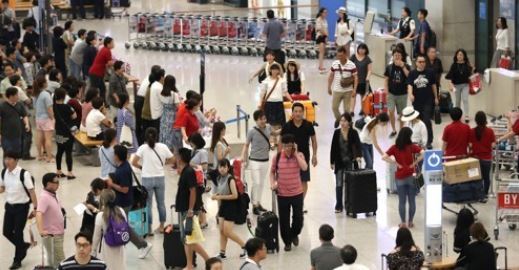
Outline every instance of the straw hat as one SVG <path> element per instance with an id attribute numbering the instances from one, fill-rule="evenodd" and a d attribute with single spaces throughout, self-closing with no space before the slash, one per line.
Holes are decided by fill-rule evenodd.
<path id="1" fill-rule="evenodd" d="M 403 109 L 402 114 L 401 120 L 404 122 L 408 122 L 413 120 L 419 116 L 419 112 L 414 109 L 413 106 L 408 106 Z"/>
<path id="2" fill-rule="evenodd" d="M 288 64 L 290 63 L 294 63 L 296 65 L 297 69 L 297 70 L 301 70 L 300 65 L 300 64 L 293 59 L 291 59 L 287 61 L 284 66 L 285 67 L 285 71 L 289 72 L 288 71 Z"/>
<path id="3" fill-rule="evenodd" d="M 347 9 L 346 8 L 341 6 L 340 8 L 336 10 L 337 15 L 338 14 L 343 13 L 347 13 Z"/>

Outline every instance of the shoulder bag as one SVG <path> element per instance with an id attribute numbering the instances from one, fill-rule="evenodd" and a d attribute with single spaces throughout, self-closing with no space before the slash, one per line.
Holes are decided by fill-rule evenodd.
<path id="1" fill-rule="evenodd" d="M 268 93 L 266 93 L 262 99 L 260 107 L 260 108 L 263 112 L 265 108 L 265 105 L 268 99 L 271 95 L 275 89 L 279 80 L 279 78 L 277 78 L 273 86 Z"/>
<path id="2" fill-rule="evenodd" d="M 340 85 L 342 88 L 346 88 L 352 86 L 354 83 L 354 77 L 352 76 L 347 77 L 343 77 L 343 73 L 342 66 L 339 62 L 339 69 L 341 78 L 340 81 Z"/>
<path id="3" fill-rule="evenodd" d="M 163 160 L 162 159 L 155 149 L 150 147 L 154 152 L 160 161 L 162 167 L 163 166 L 164 166 Z"/>
<path id="4" fill-rule="evenodd" d="M 264 132 L 259 129 L 260 128 L 254 127 L 254 129 L 258 131 L 267 142 L 269 146 L 270 149 L 271 147 L 270 141 L 269 139 Z"/>
<path id="5" fill-rule="evenodd" d="M 134 210 L 141 209 L 147 206 L 147 202 L 148 194 L 147 189 L 143 186 L 141 184 L 134 172 L 132 169 L 132 175 L 137 185 L 135 186 L 132 185 L 132 189 L 131 191 L 133 194 L 133 202 L 131 210 Z"/>

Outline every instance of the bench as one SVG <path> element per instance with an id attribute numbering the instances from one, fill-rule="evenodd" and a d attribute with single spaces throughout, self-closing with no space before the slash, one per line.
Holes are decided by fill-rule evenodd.
<path id="1" fill-rule="evenodd" d="M 87 156 L 87 165 L 93 166 L 97 167 L 100 166 L 100 162 L 98 157 L 98 153 L 99 149 L 103 142 L 104 141 L 98 140 L 93 140 L 89 138 L 88 137 L 86 132 L 80 131 L 73 135 L 75 139 L 80 146 L 89 153 Z"/>

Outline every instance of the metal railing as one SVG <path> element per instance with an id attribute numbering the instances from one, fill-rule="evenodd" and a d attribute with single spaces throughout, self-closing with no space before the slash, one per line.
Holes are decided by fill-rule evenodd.
<path id="1" fill-rule="evenodd" d="M 237 138 L 241 138 L 241 121 L 244 120 L 245 124 L 245 133 L 246 137 L 249 129 L 249 123 L 250 115 L 243 110 L 240 105 L 236 105 L 236 118 L 230 119 L 226 121 L 225 120 L 225 124 L 230 124 L 236 122 L 237 126 Z"/>

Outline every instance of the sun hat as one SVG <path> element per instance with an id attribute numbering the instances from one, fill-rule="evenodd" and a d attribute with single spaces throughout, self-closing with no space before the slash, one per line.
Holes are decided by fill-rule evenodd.
<path id="1" fill-rule="evenodd" d="M 337 15 L 338 14 L 343 13 L 347 13 L 347 9 L 346 8 L 341 6 L 342 7 L 338 7 L 340 8 L 336 10 Z"/>
<path id="2" fill-rule="evenodd" d="M 413 106 L 408 106 L 403 109 L 402 114 L 401 120 L 404 122 L 407 122 L 413 120 L 418 117 L 420 113 L 413 108 Z"/>

